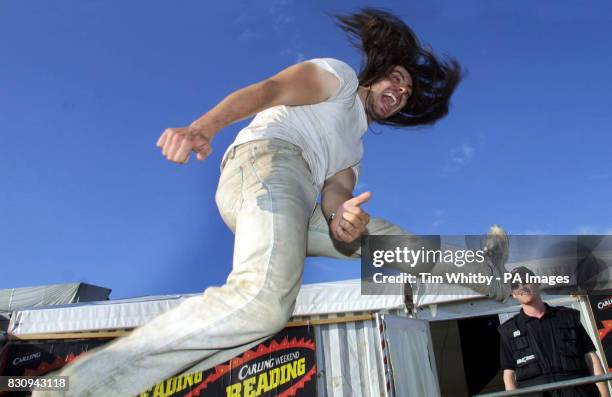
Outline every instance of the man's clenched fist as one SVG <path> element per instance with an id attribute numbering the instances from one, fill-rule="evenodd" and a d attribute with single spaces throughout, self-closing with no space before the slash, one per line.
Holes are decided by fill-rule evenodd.
<path id="1" fill-rule="evenodd" d="M 203 160 L 213 152 L 210 144 L 211 140 L 202 133 L 196 130 L 192 127 L 180 127 L 178 128 L 167 128 L 160 137 L 157 142 L 157 146 L 162 149 L 162 154 L 169 160 L 178 163 L 187 163 L 192 151 L 197 152 L 197 160 Z"/>
<path id="2" fill-rule="evenodd" d="M 350 243 L 360 238 L 366 231 L 366 227 L 370 220 L 369 216 L 360 206 L 371 199 L 371 192 L 365 192 L 344 202 L 338 209 L 334 218 L 330 224 L 330 232 L 335 239 L 343 242 Z"/>

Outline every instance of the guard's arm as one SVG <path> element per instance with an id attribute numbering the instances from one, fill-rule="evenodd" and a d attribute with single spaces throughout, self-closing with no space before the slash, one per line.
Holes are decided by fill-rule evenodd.
<path id="1" fill-rule="evenodd" d="M 507 390 L 513 390 L 517 389 L 517 385 L 516 380 L 515 371 L 511 369 L 504 369 L 503 372 L 503 379 L 506 391 Z"/>
<path id="2" fill-rule="evenodd" d="M 332 214 L 336 214 L 330 224 L 330 231 L 333 238 L 342 242 L 350 243 L 358 239 L 366 231 L 366 227 L 369 221 L 369 216 L 360 206 L 371 198 L 371 192 L 366 192 L 354 198 L 352 194 L 356 181 L 355 174 L 351 168 L 347 168 L 337 173 L 325 181 L 321 194 L 322 194 L 321 206 L 325 217 L 329 220 Z"/>
<path id="3" fill-rule="evenodd" d="M 504 328 L 510 323 L 506 323 L 497 330 L 500 334 L 500 343 L 499 348 L 500 360 L 500 364 L 503 369 L 503 377 L 504 385 L 506 390 L 514 390 L 518 388 L 515 370 L 511 368 L 514 366 L 514 360 L 512 356 L 510 347 L 508 344 L 508 340 L 506 332 L 504 332 Z"/>
<path id="4" fill-rule="evenodd" d="M 159 138 L 157 145 L 167 159 L 174 162 L 183 163 L 187 161 L 192 150 L 198 153 L 198 159 L 203 160 L 212 152 L 210 144 L 217 133 L 224 127 L 271 107 L 281 105 L 295 106 L 319 103 L 329 98 L 337 92 L 340 87 L 340 80 L 331 73 L 310 62 L 304 62 L 292 66 L 267 79 L 238 90 L 229 95 L 209 111 L 193 122 L 187 127 L 166 129 Z"/>
<path id="5" fill-rule="evenodd" d="M 592 351 L 585 354 L 585 359 L 591 375 L 601 375 L 605 373 L 600 360 L 596 353 Z M 609 391 L 607 386 L 607 382 L 600 382 L 596 384 L 599 392 L 602 397 L 610 397 Z"/>

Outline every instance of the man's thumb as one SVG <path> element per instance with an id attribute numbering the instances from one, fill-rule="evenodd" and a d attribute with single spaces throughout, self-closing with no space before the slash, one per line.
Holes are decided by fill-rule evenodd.
<path id="1" fill-rule="evenodd" d="M 353 206 L 359 206 L 367 202 L 371 199 L 372 193 L 370 192 L 365 192 L 355 197 L 349 200 L 348 200 L 347 204 Z"/>

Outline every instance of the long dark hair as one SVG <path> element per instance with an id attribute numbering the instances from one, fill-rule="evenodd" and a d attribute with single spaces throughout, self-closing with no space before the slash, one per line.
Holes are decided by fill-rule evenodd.
<path id="1" fill-rule="evenodd" d="M 410 73 L 413 80 L 413 89 L 406 105 L 398 114 L 383 120 L 375 119 L 378 123 L 400 127 L 432 124 L 447 114 L 451 95 L 462 77 L 461 67 L 455 59 L 450 58 L 442 59 L 436 58 L 431 49 L 421 44 L 412 30 L 401 19 L 390 13 L 376 8 L 364 8 L 358 13 L 347 15 L 332 15 L 339 27 L 346 32 L 350 40 L 362 53 L 363 57 L 359 80 L 361 86 L 368 86 L 383 78 L 397 65 L 401 65 Z"/>

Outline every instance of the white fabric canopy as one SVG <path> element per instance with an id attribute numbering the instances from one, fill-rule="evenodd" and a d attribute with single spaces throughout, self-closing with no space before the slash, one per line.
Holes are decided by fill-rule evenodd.
<path id="1" fill-rule="evenodd" d="M 544 285 L 540 286 L 546 295 L 560 295 L 576 288 L 579 283 L 584 287 L 585 283 L 589 284 L 589 289 L 607 289 L 612 288 L 612 251 L 597 251 L 598 261 L 596 266 L 592 263 L 587 264 L 583 263 L 578 264 L 575 256 L 547 258 L 506 264 L 505 268 L 509 271 L 515 268 L 523 266 L 532 270 L 536 276 L 571 276 L 569 285 L 548 286 Z M 461 301 L 466 301 L 483 298 L 484 295 L 474 292 L 468 288 L 454 284 L 435 284 L 431 283 L 425 284 L 417 282 L 412 286 L 414 294 L 413 300 L 416 307 L 421 307 Z"/>
<path id="2" fill-rule="evenodd" d="M 149 321 L 158 315 L 174 307 L 187 297 L 195 294 L 186 295 L 170 295 L 106 301 L 19 310 L 14 312 L 8 332 L 15 335 L 23 335 L 39 333 L 76 332 L 80 331 L 131 328 L 139 326 Z M 302 287 L 298 296 L 293 316 L 308 316 L 337 313 L 358 312 L 367 312 L 403 308 L 405 297 L 397 295 L 361 295 L 360 280 L 346 281 L 306 285 Z"/>
<path id="3" fill-rule="evenodd" d="M 72 283 L 68 284 L 63 284 L 18 288 L 6 289 L 0 290 L 0 312 L 11 312 L 22 308 L 55 305 L 94 299 L 97 300 L 107 299 L 110 293 L 109 289 L 99 287 L 82 283 Z"/>
<path id="4" fill-rule="evenodd" d="M 11 313 L 16 310 L 35 307 L 42 307 L 77 302 L 108 299 L 111 290 L 96 286 L 83 283 L 64 284 L 18 288 L 6 289 L 0 290 L 0 330 L 6 329 L 5 323 L 8 323 Z"/>
<path id="5" fill-rule="evenodd" d="M 387 349 L 390 357 L 396 396 L 426 396 L 431 397 L 440 396 L 435 361 L 428 322 L 393 316 L 385 316 L 385 334 L 387 342 Z"/>
<path id="6" fill-rule="evenodd" d="M 7 332 L 17 335 L 37 333 L 72 332 L 91 330 L 99 330 L 137 327 L 179 304 L 184 298 L 196 294 L 158 296 L 49 307 L 33 308 L 15 311 Z M 293 316 L 312 316 L 339 313 L 372 312 L 404 308 L 404 295 L 361 295 L 361 281 L 357 279 L 326 283 L 303 285 L 298 296 Z M 483 300 L 483 296 L 459 285 L 439 284 L 414 284 L 413 289 L 413 301 L 416 308 L 432 307 L 455 302 L 475 302 Z M 528 263 L 513 263 L 506 266 L 509 270 L 515 267 L 526 265 L 538 275 L 563 274 L 574 274 L 575 263 L 573 259 L 553 258 L 555 259 L 542 259 Z M 597 285 L 598 289 L 612 287 L 609 278 L 603 277 L 605 282 L 601 282 Z M 46 301 L 57 302 L 59 298 L 51 298 Z M 551 289 L 548 293 L 559 294 L 557 290 Z M 53 297 L 58 295 L 49 292 L 48 296 Z M 609 256 L 603 255 L 602 257 L 608 260 Z M 69 295 L 64 288 L 64 293 Z"/>

